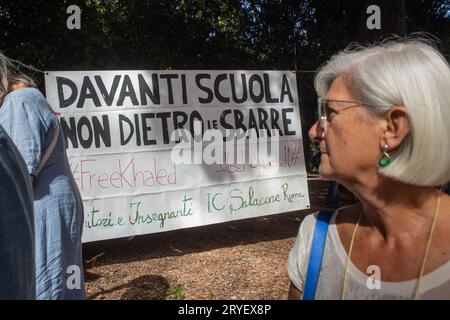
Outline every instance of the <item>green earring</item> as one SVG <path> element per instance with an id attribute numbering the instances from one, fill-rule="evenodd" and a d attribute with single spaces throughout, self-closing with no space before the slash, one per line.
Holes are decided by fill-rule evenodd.
<path id="1" fill-rule="evenodd" d="M 388 146 L 387 144 L 384 144 L 383 149 L 383 151 L 378 160 L 378 163 L 381 168 L 383 168 L 387 167 L 392 163 L 392 159 L 388 153 L 387 154 Z"/>

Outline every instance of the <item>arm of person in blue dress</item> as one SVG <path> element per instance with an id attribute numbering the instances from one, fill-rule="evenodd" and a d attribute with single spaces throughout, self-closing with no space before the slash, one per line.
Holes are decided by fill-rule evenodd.
<path id="1" fill-rule="evenodd" d="M 299 289 L 297 289 L 295 285 L 294 285 L 292 281 L 291 282 L 289 287 L 288 296 L 288 300 L 300 300 L 301 293 Z"/>
<path id="2" fill-rule="evenodd" d="M 25 161 L 32 184 L 37 174 L 37 170 L 41 156 L 45 133 L 48 129 L 41 120 L 39 115 L 38 104 L 42 103 L 41 98 L 36 94 L 26 94 L 21 91 L 26 89 L 22 89 L 11 93 L 6 97 L 0 111 L 0 123 L 11 138 Z"/>

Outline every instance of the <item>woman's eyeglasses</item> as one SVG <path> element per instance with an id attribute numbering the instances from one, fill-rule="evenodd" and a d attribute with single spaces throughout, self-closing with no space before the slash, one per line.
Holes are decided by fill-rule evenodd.
<path id="1" fill-rule="evenodd" d="M 364 105 L 362 101 L 342 100 L 328 99 L 318 98 L 318 107 L 319 123 L 322 128 L 325 128 L 329 122 L 330 122 L 334 115 L 341 113 L 341 112 L 351 108 L 360 106 Z M 344 108 L 337 110 L 330 107 L 330 105 L 336 103 L 345 103 L 349 105 Z"/>

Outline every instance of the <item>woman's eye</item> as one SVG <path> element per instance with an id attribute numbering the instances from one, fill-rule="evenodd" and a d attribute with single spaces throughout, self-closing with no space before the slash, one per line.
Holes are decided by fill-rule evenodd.
<path id="1" fill-rule="evenodd" d="M 331 119 L 333 116 L 337 114 L 338 113 L 334 110 L 330 108 L 327 110 L 327 118 Z"/>

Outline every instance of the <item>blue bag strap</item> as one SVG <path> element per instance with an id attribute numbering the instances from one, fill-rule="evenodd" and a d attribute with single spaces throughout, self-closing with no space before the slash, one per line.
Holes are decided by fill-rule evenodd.
<path id="1" fill-rule="evenodd" d="M 314 300 L 316 289 L 320 271 L 322 260 L 325 244 L 329 223 L 332 213 L 333 212 L 324 210 L 319 212 L 315 227 L 311 248 L 310 252 L 309 261 L 305 283 L 304 287 L 303 300 Z"/>

